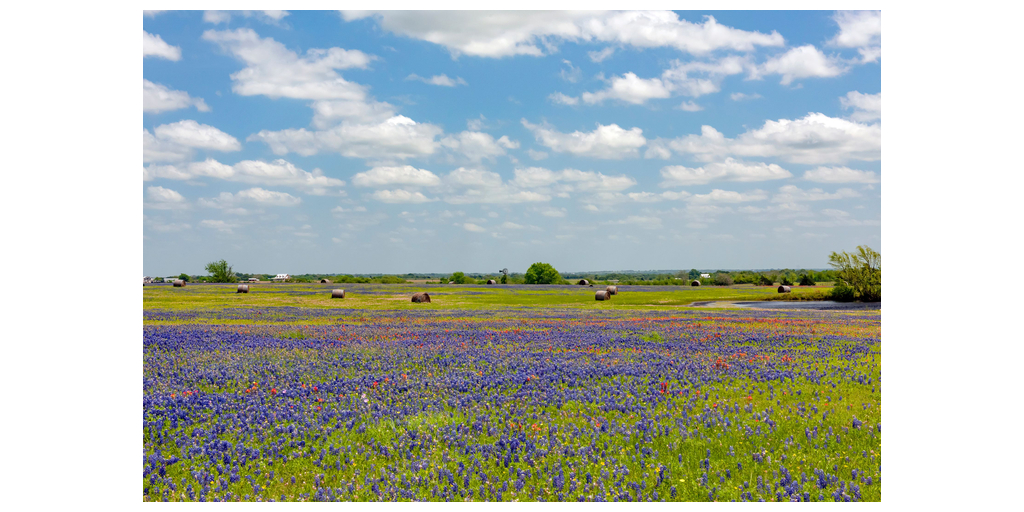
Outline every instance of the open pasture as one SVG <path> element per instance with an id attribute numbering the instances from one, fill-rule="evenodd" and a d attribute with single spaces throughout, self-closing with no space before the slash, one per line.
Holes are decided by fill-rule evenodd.
<path id="1" fill-rule="evenodd" d="M 791 294 L 778 294 L 776 286 L 765 287 L 748 285 L 691 287 L 687 286 L 619 286 L 620 293 L 609 301 L 597 302 L 594 298 L 595 291 L 604 289 L 603 284 L 594 287 L 571 285 L 459 285 L 395 284 L 264 284 L 251 284 L 249 293 L 237 294 L 235 284 L 190 284 L 182 288 L 174 288 L 170 284 L 148 285 L 143 288 L 143 310 L 182 310 L 236 308 L 259 308 L 275 306 L 340 309 L 492 309 L 562 307 L 604 309 L 643 308 L 675 308 L 702 301 L 728 301 L 778 299 L 780 295 L 790 298 L 809 297 L 827 290 L 826 286 L 793 287 Z M 429 293 L 433 301 L 429 304 L 414 304 L 410 301 L 412 294 L 420 290 Z M 331 289 L 345 289 L 346 299 L 331 299 Z"/>
<path id="2" fill-rule="evenodd" d="M 286 285 L 233 296 L 226 286 L 189 286 L 185 288 L 154 287 L 144 290 L 143 365 L 143 499 L 147 501 L 404 501 L 408 500 L 473 501 L 877 501 L 881 499 L 880 311 L 775 311 L 665 307 L 671 293 L 692 294 L 679 300 L 723 300 L 706 294 L 751 294 L 744 289 L 642 289 L 624 286 L 611 302 L 595 302 L 590 287 L 473 287 L 386 285 L 345 286 L 352 298 L 329 300 L 330 285 Z M 430 304 L 417 305 L 389 298 L 422 289 L 439 296 Z"/>

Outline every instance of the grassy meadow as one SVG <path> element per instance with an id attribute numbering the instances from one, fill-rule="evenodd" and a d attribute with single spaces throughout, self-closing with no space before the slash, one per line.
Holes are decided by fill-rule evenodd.
<path id="1" fill-rule="evenodd" d="M 237 284 L 190 284 L 182 288 L 175 288 L 168 284 L 144 285 L 143 302 L 144 311 L 153 310 L 284 307 L 355 309 L 492 309 L 562 307 L 591 309 L 672 308 L 689 305 L 695 302 L 722 301 L 792 300 L 816 297 L 828 289 L 826 285 L 802 287 L 794 286 L 790 294 L 778 294 L 776 285 L 771 287 L 747 285 L 723 286 L 619 286 L 620 293 L 608 301 L 595 301 L 594 294 L 606 286 L 550 285 L 456 285 L 402 284 L 299 284 L 266 283 L 250 285 L 250 293 L 236 293 Z M 412 293 L 426 291 L 432 299 L 430 304 L 415 304 L 411 302 Z M 346 299 L 331 299 L 332 289 L 345 289 Z"/>

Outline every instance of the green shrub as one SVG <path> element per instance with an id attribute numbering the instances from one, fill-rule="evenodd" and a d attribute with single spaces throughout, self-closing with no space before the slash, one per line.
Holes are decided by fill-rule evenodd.
<path id="1" fill-rule="evenodd" d="M 831 300 L 842 302 L 849 302 L 854 301 L 856 297 L 854 288 L 844 282 L 840 281 L 835 284 L 835 286 L 830 290 L 828 298 Z"/>
<path id="2" fill-rule="evenodd" d="M 733 280 L 729 274 L 723 273 L 716 273 L 713 280 L 713 285 L 726 286 L 733 284 Z"/>
<path id="3" fill-rule="evenodd" d="M 562 284 L 564 280 L 553 266 L 547 263 L 537 262 L 530 266 L 525 275 L 525 284 Z"/>
<path id="4" fill-rule="evenodd" d="M 846 296 L 847 292 L 845 288 L 850 288 L 856 300 L 867 301 L 880 301 L 881 289 L 881 279 L 880 254 L 866 246 L 857 246 L 858 253 L 835 252 L 831 253 L 829 263 L 837 272 L 837 278 L 836 289 L 842 283 L 843 289 L 842 296 Z"/>

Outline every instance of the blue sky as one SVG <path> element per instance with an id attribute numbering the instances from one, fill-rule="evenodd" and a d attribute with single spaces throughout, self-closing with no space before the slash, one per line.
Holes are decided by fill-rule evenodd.
<path id="1" fill-rule="evenodd" d="M 144 93 L 143 136 L 144 272 L 152 276 L 202 272 L 206 262 L 226 258 L 240 272 L 338 273 L 491 272 L 501 267 L 523 272 L 534 261 L 547 261 L 564 271 L 637 269 L 826 267 L 828 253 L 865 244 L 881 251 L 881 38 L 878 12 L 789 11 L 571 12 L 219 12 L 181 11 L 144 14 Z"/>

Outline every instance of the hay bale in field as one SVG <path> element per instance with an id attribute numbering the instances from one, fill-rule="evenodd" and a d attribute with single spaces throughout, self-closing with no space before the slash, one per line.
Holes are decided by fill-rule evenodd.
<path id="1" fill-rule="evenodd" d="M 338 298 L 344 299 L 345 297 L 345 291 L 342 289 L 336 289 L 332 290 L 331 299 Z"/>
<path id="2" fill-rule="evenodd" d="M 608 291 L 604 290 L 600 290 L 602 291 L 597 291 L 595 294 L 595 300 L 600 301 L 610 300 L 611 299 L 611 295 Z"/>
<path id="3" fill-rule="evenodd" d="M 173 281 L 173 287 L 182 287 L 186 286 L 186 282 L 180 279 L 177 279 Z"/>
<path id="4" fill-rule="evenodd" d="M 431 301 L 429 294 L 424 292 L 417 292 L 412 297 L 412 302 L 417 303 L 430 303 Z"/>
<path id="5" fill-rule="evenodd" d="M 489 279 L 486 284 L 491 285 L 496 284 L 496 281 L 492 279 Z"/>
<path id="6" fill-rule="evenodd" d="M 790 293 L 791 291 L 791 286 L 781 285 L 778 288 L 778 293 Z"/>
<path id="7" fill-rule="evenodd" d="M 330 284 L 331 282 L 330 280 L 326 279 L 321 279 L 320 282 L 322 284 Z"/>
<path id="8" fill-rule="evenodd" d="M 248 293 L 249 291 L 249 285 L 245 284 L 239 284 L 237 288 L 237 292 L 235 293 Z"/>
<path id="9" fill-rule="evenodd" d="M 588 280 L 584 279 L 582 279 L 576 284 L 581 285 L 588 285 L 590 284 Z"/>
<path id="10" fill-rule="evenodd" d="M 607 286 L 606 291 L 611 295 L 617 295 L 617 286 Z"/>
<path id="11" fill-rule="evenodd" d="M 694 280 L 691 282 L 691 286 L 701 286 L 701 284 L 699 280 Z"/>

